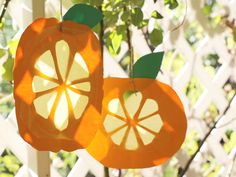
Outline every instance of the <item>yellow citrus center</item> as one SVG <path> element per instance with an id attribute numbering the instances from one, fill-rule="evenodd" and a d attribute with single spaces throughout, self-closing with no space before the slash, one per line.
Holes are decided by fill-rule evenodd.
<path id="1" fill-rule="evenodd" d="M 35 67 L 36 73 L 33 79 L 32 84 L 32 88 L 33 92 L 38 93 L 39 96 L 35 98 L 33 103 L 37 114 L 39 114 L 42 118 L 47 119 L 52 115 L 54 126 L 60 131 L 62 131 L 68 127 L 68 123 L 69 115 L 74 115 L 74 119 L 80 119 L 85 109 L 88 104 L 89 98 L 88 96 L 91 89 L 91 86 L 89 78 L 89 71 L 87 66 L 83 58 L 79 53 L 75 53 L 74 58 L 70 57 L 71 54 L 69 46 L 67 42 L 63 40 L 56 42 L 55 49 L 56 55 L 56 59 L 54 59 L 51 49 L 45 52 L 36 60 Z M 59 71 L 58 74 L 56 67 Z M 52 112 L 53 109 L 56 112 Z"/>
<path id="2" fill-rule="evenodd" d="M 108 107 L 108 112 L 103 123 L 105 129 L 110 136 L 113 142 L 118 146 L 123 145 L 125 149 L 130 150 L 134 150 L 138 149 L 141 145 L 147 145 L 151 143 L 162 128 L 163 124 L 161 117 L 158 113 L 158 104 L 156 100 L 151 99 L 147 99 L 143 100 L 143 96 L 141 92 L 137 92 L 130 95 L 123 100 L 123 102 L 118 98 L 113 99 L 109 102 Z M 145 102 L 143 103 L 141 107 L 141 102 Z M 127 111 L 128 115 L 125 114 Z M 124 105 L 121 104 L 124 102 Z"/>

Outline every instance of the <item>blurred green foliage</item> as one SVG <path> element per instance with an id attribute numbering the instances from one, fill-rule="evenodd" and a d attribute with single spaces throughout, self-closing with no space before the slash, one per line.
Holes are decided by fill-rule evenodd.
<path id="1" fill-rule="evenodd" d="M 124 177 L 142 177 L 140 173 L 140 169 L 128 169 L 124 175 Z"/>
<path id="2" fill-rule="evenodd" d="M 163 177 L 177 177 L 178 175 L 178 161 L 174 156 L 169 162 L 168 164 L 164 169 Z"/>
<path id="3" fill-rule="evenodd" d="M 178 5 L 178 1 L 176 0 L 164 0 L 164 4 L 169 6 L 170 9 L 175 9 Z"/>
<path id="4" fill-rule="evenodd" d="M 12 83 L 11 85 L 9 82 L 5 81 L 0 81 L 0 99 L 3 98 L 8 95 L 12 93 L 13 89 Z M 0 114 L 5 117 L 8 115 L 13 108 L 14 107 L 14 103 L 12 99 L 9 99 L 9 100 L 5 102 L 0 104 Z"/>
<path id="5" fill-rule="evenodd" d="M 206 112 L 204 113 L 202 117 L 207 125 L 209 126 L 207 127 L 211 127 L 214 122 L 218 117 L 219 113 L 219 111 L 214 103 L 211 103 L 208 108 Z"/>
<path id="6" fill-rule="evenodd" d="M 235 43 L 236 41 L 236 27 L 234 27 L 233 30 L 233 37 Z"/>
<path id="7" fill-rule="evenodd" d="M 183 145 L 182 144 L 183 148 L 189 156 L 193 155 L 197 150 L 199 146 L 200 141 L 200 137 L 199 133 L 195 130 L 191 130 L 187 135 L 187 136 Z"/>
<path id="8" fill-rule="evenodd" d="M 6 14 L 1 24 L 0 31 L 0 61 L 3 65 L 0 65 L 0 74 L 3 81 L 0 82 L 0 99 L 12 93 L 13 89 L 12 84 L 10 83 L 13 79 L 13 74 L 12 72 L 15 54 L 15 52 L 18 41 L 13 39 L 14 36 L 18 30 L 17 26 L 14 25 L 11 18 L 8 14 Z M 9 100 L 1 104 L 0 105 L 0 112 L 3 116 L 7 116 L 8 113 L 13 109 L 14 105 L 13 99 L 9 99 Z"/>
<path id="9" fill-rule="evenodd" d="M 78 157 L 75 152 L 71 152 L 61 151 L 57 153 L 53 153 L 52 157 L 51 158 L 51 159 L 53 162 L 55 168 L 58 169 L 59 173 L 63 176 L 61 177 L 66 177 L 69 173 L 75 164 L 78 159 Z"/>
<path id="10" fill-rule="evenodd" d="M 236 83 L 231 81 L 232 80 L 227 80 L 229 81 L 225 84 L 224 89 L 225 93 L 226 91 L 226 97 L 228 101 L 232 100 L 233 97 L 236 93 Z"/>
<path id="11" fill-rule="evenodd" d="M 225 137 L 223 140 L 223 144 L 224 150 L 227 151 L 225 152 L 229 154 L 231 151 L 236 145 L 236 131 L 231 130 L 227 130 L 225 133 L 226 136 Z"/>
<path id="12" fill-rule="evenodd" d="M 209 54 L 205 57 L 203 59 L 203 64 L 204 68 L 208 74 L 212 77 L 214 77 L 217 71 L 221 65 L 219 62 L 219 56 L 215 53 L 211 53 Z"/>
<path id="13" fill-rule="evenodd" d="M 8 81 L 12 81 L 13 79 L 13 73 L 12 75 L 13 71 L 13 66 L 14 62 L 13 58 L 9 57 L 3 65 L 2 64 L 1 72 L 3 80 Z"/>
<path id="14" fill-rule="evenodd" d="M 6 58 L 3 64 L 0 68 L 0 73 L 2 76 L 3 80 L 10 81 L 14 80 L 13 79 L 13 75 L 12 72 L 15 54 L 16 49 L 18 42 L 18 40 L 14 40 L 13 38 L 16 33 L 18 30 L 18 28 L 12 24 L 14 24 L 10 16 L 6 14 L 6 15 L 2 23 L 0 31 L 0 59 Z"/>
<path id="15" fill-rule="evenodd" d="M 73 0 L 73 4 L 80 3 L 87 3 L 92 5 L 98 7 L 102 6 L 104 16 L 103 21 L 104 19 L 104 33 L 105 31 L 104 38 L 105 44 L 109 50 L 112 55 L 116 55 L 119 54 L 122 41 L 127 41 L 127 27 L 131 24 L 139 29 L 143 28 L 147 26 L 149 22 L 149 20 L 153 18 L 157 20 L 162 18 L 161 14 L 155 10 L 152 14 L 152 17 L 149 19 L 145 19 L 143 14 L 142 7 L 144 3 L 144 0 L 132 0 L 128 1 L 124 0 L 119 0 L 105 1 L 102 5 L 100 0 Z M 148 36 L 151 42 L 151 45 L 156 46 L 162 43 L 162 35 L 163 31 L 160 27 L 158 29 L 154 29 Z M 171 9 L 177 8 L 178 4 L 176 0 L 164 0 L 166 5 Z M 94 28 L 96 32 L 99 33 L 100 28 L 98 26 Z"/>
<path id="16" fill-rule="evenodd" d="M 17 172 L 22 165 L 22 164 L 12 152 L 8 149 L 6 149 L 0 157 L 0 177 L 14 177 Z"/>
<path id="17" fill-rule="evenodd" d="M 219 172 L 221 168 L 221 164 L 220 166 L 219 162 L 217 162 L 215 158 L 210 155 L 206 158 L 208 159 L 202 164 L 202 170 L 203 176 L 210 177 L 215 177 L 219 176 Z"/>
<path id="18" fill-rule="evenodd" d="M 157 11 L 155 10 L 153 11 L 151 16 L 156 19 L 162 19 L 164 17 Z"/>
<path id="19" fill-rule="evenodd" d="M 177 55 L 175 51 L 176 50 L 172 50 L 165 53 L 163 62 L 162 67 L 164 70 L 170 72 L 171 75 L 175 77 L 178 75 L 183 68 L 185 64 L 185 60 L 183 56 L 182 55 L 177 53 Z"/>
<path id="20" fill-rule="evenodd" d="M 162 29 L 154 28 L 156 29 L 152 29 L 154 30 L 149 34 L 151 44 L 154 46 L 157 46 L 163 42 L 163 37 L 162 33 L 163 33 Z"/>
<path id="21" fill-rule="evenodd" d="M 184 91 L 187 96 L 188 97 L 191 104 L 194 105 L 197 101 L 203 92 L 204 91 L 204 87 L 201 83 L 199 79 L 195 76 L 193 75 L 192 77 L 185 88 L 184 87 Z"/>
<path id="22" fill-rule="evenodd" d="M 199 42 L 205 37 L 205 33 L 203 28 L 201 26 L 197 21 L 192 21 L 194 22 L 191 22 L 187 28 L 187 30 L 185 32 L 185 37 L 187 41 L 190 45 L 192 48 L 193 49 L 195 50 Z"/>
<path id="23" fill-rule="evenodd" d="M 203 8 L 202 9 L 203 12 L 208 18 L 212 27 L 214 28 L 217 27 L 220 23 L 222 19 L 222 17 L 220 13 L 220 12 L 222 8 L 222 6 L 215 0 L 208 0 L 204 2 L 206 3 L 205 4 Z"/>

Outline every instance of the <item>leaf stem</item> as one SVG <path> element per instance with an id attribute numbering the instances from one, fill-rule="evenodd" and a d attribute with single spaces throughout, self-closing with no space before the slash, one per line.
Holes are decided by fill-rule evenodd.
<path id="1" fill-rule="evenodd" d="M 101 50 L 102 62 L 104 61 L 103 56 L 104 58 L 104 47 L 103 49 L 104 43 L 104 39 L 103 41 L 104 35 L 104 20 L 102 19 L 100 23 L 100 31 L 99 35 L 100 41 Z M 109 177 L 109 169 L 108 167 L 104 167 L 104 177 Z M 103 14 L 103 8 L 102 10 L 103 0 L 101 1 L 101 5 L 98 7 L 102 14 Z"/>

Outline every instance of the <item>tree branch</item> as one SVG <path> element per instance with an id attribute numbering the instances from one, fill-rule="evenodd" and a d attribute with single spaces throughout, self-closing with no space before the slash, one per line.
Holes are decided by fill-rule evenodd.
<path id="1" fill-rule="evenodd" d="M 104 167 L 104 175 L 105 177 L 109 177 L 109 168 L 108 167 Z"/>
<path id="2" fill-rule="evenodd" d="M 104 61 L 103 57 L 104 59 L 104 50 L 103 45 L 104 47 L 104 42 L 103 37 L 104 39 L 104 20 L 102 19 L 100 23 L 100 34 L 99 32 L 100 44 L 101 48 L 102 62 Z M 109 177 L 109 169 L 108 167 L 104 167 L 104 177 Z M 98 7 L 102 14 L 103 14 L 103 8 L 102 10 L 103 1 L 104 0 L 102 0 L 101 5 Z"/>
<path id="3" fill-rule="evenodd" d="M 0 23 L 2 23 L 2 20 L 6 12 L 8 5 L 10 1 L 11 0 L 5 0 L 5 3 L 4 3 L 0 17 Z"/>
<path id="4" fill-rule="evenodd" d="M 118 177 L 121 177 L 122 175 L 122 170 L 120 168 L 118 171 Z"/>
<path id="5" fill-rule="evenodd" d="M 146 42 L 148 46 L 152 53 L 155 49 L 155 47 L 151 45 L 149 39 L 149 34 L 147 29 L 146 32 L 143 30 L 142 31 L 143 35 Z"/>
<path id="6" fill-rule="evenodd" d="M 103 57 L 103 51 L 104 53 L 103 49 L 104 41 L 103 42 L 104 34 L 104 20 L 102 19 L 100 23 L 100 34 L 99 35 L 101 47 L 102 55 Z M 103 13 L 102 6 L 103 2 L 102 0 L 100 7 L 99 5 L 99 9 L 103 15 Z"/>
<path id="7" fill-rule="evenodd" d="M 127 21 L 125 22 L 126 28 L 127 41 L 128 45 L 128 49 L 130 57 L 130 62 L 129 69 L 130 73 L 129 74 L 131 78 L 133 75 L 133 64 L 134 60 L 133 49 L 132 44 L 131 33 L 130 29 L 131 19 L 132 18 L 130 6 L 130 0 L 129 2 L 126 7 L 125 5 L 124 7 L 124 11 L 128 11 L 129 13 L 129 17 Z"/>
<path id="8" fill-rule="evenodd" d="M 233 175 L 234 171 L 234 165 L 236 165 L 236 154 L 235 154 L 232 160 L 232 166 L 230 172 L 229 177 L 233 177 L 234 173 Z"/>
<path id="9" fill-rule="evenodd" d="M 218 123 L 227 112 L 229 109 L 233 100 L 235 99 L 235 97 L 236 93 L 233 97 L 233 98 L 229 103 L 229 104 L 221 115 L 217 120 L 210 129 L 201 141 L 197 150 L 191 157 L 188 161 L 183 169 L 183 171 L 182 169 L 179 173 L 179 177 L 183 177 L 188 170 L 193 161 L 196 156 L 200 151 L 203 145 L 206 141 L 207 139 L 215 128 L 217 128 L 216 126 Z"/>

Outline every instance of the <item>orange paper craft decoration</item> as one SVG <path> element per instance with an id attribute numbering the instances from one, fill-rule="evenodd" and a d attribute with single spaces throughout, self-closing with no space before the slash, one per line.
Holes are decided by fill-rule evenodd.
<path id="1" fill-rule="evenodd" d="M 75 23 L 71 21 L 65 21 L 61 23 L 54 18 L 42 18 L 33 22 L 24 32 L 20 40 L 17 50 L 14 68 L 14 95 L 15 99 L 17 120 L 20 134 L 26 141 L 39 150 L 43 150 L 58 151 L 62 149 L 69 151 L 88 146 L 95 134 L 98 127 L 99 115 L 101 107 L 102 93 L 102 63 L 100 43 L 97 38 L 89 27 L 84 25 Z"/>
<path id="2" fill-rule="evenodd" d="M 169 86 L 156 80 L 137 78 L 133 79 L 110 78 L 104 79 L 104 95 L 102 113 L 102 120 L 99 126 L 99 129 L 94 139 L 87 149 L 92 156 L 106 166 L 114 168 L 144 168 L 162 164 L 174 155 L 179 149 L 185 138 L 187 124 L 183 106 L 179 98 L 173 89 Z"/>

